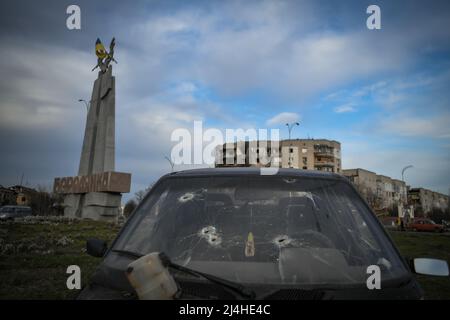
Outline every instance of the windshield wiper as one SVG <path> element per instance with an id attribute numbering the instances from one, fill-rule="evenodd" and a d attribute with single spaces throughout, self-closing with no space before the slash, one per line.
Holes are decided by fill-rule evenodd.
<path id="1" fill-rule="evenodd" d="M 172 262 L 168 256 L 161 252 L 159 256 L 164 266 L 184 273 L 203 278 L 211 282 L 227 288 L 244 297 L 244 298 L 253 299 L 255 298 L 255 293 L 250 289 L 237 283 L 228 280 L 212 275 L 191 269 L 177 264 Z M 137 259 L 145 255 L 131 251 L 118 249 L 111 250 L 117 253 L 126 255 L 130 257 Z"/>
<path id="2" fill-rule="evenodd" d="M 254 299 L 256 295 L 252 290 L 246 287 L 234 282 L 212 275 L 194 270 L 171 262 L 169 257 L 163 253 L 160 253 L 159 256 L 164 265 L 175 270 L 179 271 L 199 277 L 205 278 L 211 282 L 222 286 L 227 288 L 239 294 L 245 298 Z"/>

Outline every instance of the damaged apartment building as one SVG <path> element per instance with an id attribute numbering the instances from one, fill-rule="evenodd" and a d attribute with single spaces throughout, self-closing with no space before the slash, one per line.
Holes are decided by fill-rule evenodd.
<path id="1" fill-rule="evenodd" d="M 399 205 L 407 205 L 407 187 L 405 182 L 372 172 L 361 168 L 355 169 L 346 169 L 342 171 L 342 174 L 348 178 L 365 198 L 368 203 L 376 210 L 388 210 L 398 206 Z"/>
<path id="2" fill-rule="evenodd" d="M 449 212 L 450 209 L 449 196 L 444 194 L 423 188 L 411 188 L 408 192 L 408 202 L 413 205 L 416 211 L 425 215 L 426 215 L 434 211 Z"/>
<path id="3" fill-rule="evenodd" d="M 345 169 L 341 173 L 348 178 L 365 198 L 368 203 L 377 211 L 389 210 L 400 205 L 413 205 L 415 215 L 420 216 L 426 216 L 434 210 L 438 210 L 444 212 L 448 210 L 449 204 L 449 196 L 423 188 L 409 188 L 403 181 L 395 179 L 363 169 L 359 168 L 355 169 Z"/>
<path id="4" fill-rule="evenodd" d="M 339 142 L 333 140 L 319 139 L 294 139 L 290 140 L 282 140 L 278 142 L 268 141 L 243 141 L 223 144 L 216 149 L 215 167 L 234 167 L 238 166 L 247 167 L 267 167 L 272 166 L 284 168 L 294 168 L 308 170 L 315 170 L 339 173 L 342 171 L 341 162 L 341 146 Z"/>

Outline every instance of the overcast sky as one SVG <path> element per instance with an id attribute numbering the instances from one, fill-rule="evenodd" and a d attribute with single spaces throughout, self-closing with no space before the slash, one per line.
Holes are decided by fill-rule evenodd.
<path id="1" fill-rule="evenodd" d="M 408 184 L 448 193 L 450 181 L 450 3 L 446 1 L 229 1 L 116 1 L 1 1 L 0 15 L 0 185 L 19 184 L 22 174 L 28 186 L 45 185 L 51 188 L 53 177 L 77 174 L 87 110 L 77 99 L 89 99 L 97 72 L 90 72 L 95 63 L 94 44 L 98 36 L 106 43 L 116 36 L 116 58 L 119 63 L 113 67 L 116 78 L 116 171 L 132 172 L 132 192 L 125 199 L 169 171 L 170 166 L 163 156 L 169 155 L 175 143 L 170 141 L 170 134 L 176 128 L 193 129 L 193 120 L 203 120 L 205 128 L 281 128 L 281 138 L 287 138 L 286 121 L 302 121 L 291 133 L 294 138 L 322 138 L 338 140 L 342 143 L 342 162 L 344 168 L 360 167 L 399 179 L 404 165 L 415 165 L 405 175 Z M 77 3 L 81 9 L 81 30 L 67 30 L 66 25 L 66 7 Z M 382 30 L 368 30 L 366 9 L 371 3 L 381 6 Z"/>

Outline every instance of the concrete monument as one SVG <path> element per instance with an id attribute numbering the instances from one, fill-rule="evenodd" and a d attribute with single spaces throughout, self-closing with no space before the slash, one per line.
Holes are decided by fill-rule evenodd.
<path id="1" fill-rule="evenodd" d="M 54 187 L 54 192 L 64 194 L 64 215 L 72 217 L 89 218 L 96 220 L 108 220 L 117 217 L 121 203 L 121 193 L 130 192 L 131 174 L 127 173 L 115 172 L 115 78 L 112 74 L 111 60 L 115 62 L 114 55 L 115 38 L 112 39 L 109 52 L 106 51 L 101 41 L 97 39 L 95 51 L 98 58 L 97 66 L 100 70 L 94 83 L 86 125 L 78 172 L 78 176 L 70 177 L 55 178 Z"/>

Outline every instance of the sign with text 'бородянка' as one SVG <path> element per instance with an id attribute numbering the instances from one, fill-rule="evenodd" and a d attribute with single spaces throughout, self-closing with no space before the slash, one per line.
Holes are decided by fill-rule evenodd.
<path id="1" fill-rule="evenodd" d="M 53 190 L 56 193 L 64 194 L 75 193 L 102 192 L 109 192 L 126 193 L 130 191 L 131 177 L 130 173 L 114 172 L 106 172 L 83 176 L 67 177 L 63 177 L 55 178 Z"/>

